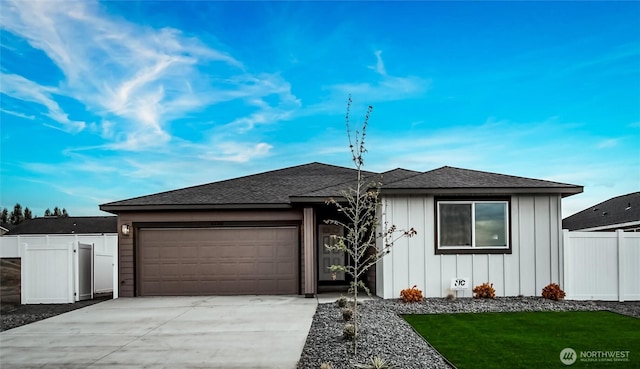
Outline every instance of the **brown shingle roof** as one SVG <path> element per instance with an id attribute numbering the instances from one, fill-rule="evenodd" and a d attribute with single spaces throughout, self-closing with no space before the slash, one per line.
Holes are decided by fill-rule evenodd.
<path id="1" fill-rule="evenodd" d="M 541 188 L 569 188 L 580 187 L 574 185 L 529 178 L 465 169 L 446 166 L 385 185 L 386 189 L 396 188 L 419 189 L 480 188 L 526 188 L 530 189 Z"/>
<path id="2" fill-rule="evenodd" d="M 119 208 L 146 206 L 180 206 L 184 205 L 201 206 L 240 206 L 245 205 L 253 207 L 258 206 L 290 206 L 290 195 L 302 194 L 335 185 L 337 183 L 346 183 L 353 179 L 357 172 L 353 169 L 318 163 L 312 163 L 302 165 L 201 185 L 100 205 L 101 209 L 108 211 Z M 365 172 L 366 175 L 371 175 L 371 172 Z"/>
<path id="3" fill-rule="evenodd" d="M 100 209 L 111 212 L 146 209 L 186 209 L 291 207 L 292 202 L 311 201 L 323 201 L 329 197 L 340 197 L 342 191 L 354 186 L 356 173 L 354 169 L 314 162 L 309 164 L 302 165 L 191 187 L 109 203 L 101 205 Z M 384 193 L 402 192 L 421 193 L 437 189 L 441 191 L 454 189 L 467 190 L 476 189 L 485 191 L 499 189 L 506 191 L 554 192 L 568 195 L 581 192 L 583 187 L 568 184 L 448 167 L 444 167 L 424 173 L 403 169 L 395 169 L 384 173 L 362 172 L 368 180 L 382 182 Z"/>

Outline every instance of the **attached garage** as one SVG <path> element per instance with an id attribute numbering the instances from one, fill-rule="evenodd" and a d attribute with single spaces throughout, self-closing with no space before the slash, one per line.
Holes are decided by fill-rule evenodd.
<path id="1" fill-rule="evenodd" d="M 333 232 L 326 232 L 326 220 L 347 218 L 326 200 L 331 198 L 344 203 L 343 191 L 354 187 L 357 170 L 319 163 L 312 163 L 272 171 L 103 204 L 99 208 L 118 215 L 118 290 L 121 297 L 171 295 L 303 294 L 312 297 L 323 287 L 347 286 L 348 280 L 339 273 L 327 273 L 327 265 L 334 263 L 333 256 L 325 255 L 325 245 L 331 243 Z M 556 256 L 548 254 L 558 242 L 561 198 L 582 192 L 582 186 L 450 167 L 443 167 L 426 172 L 397 169 L 383 173 L 363 172 L 368 181 L 384 177 L 383 190 L 384 220 L 402 229 L 417 226 L 419 235 L 411 240 L 416 246 L 398 246 L 374 268 L 369 269 L 365 283 L 380 296 L 390 299 L 402 288 L 421 280 L 432 296 L 445 296 L 450 278 L 465 276 L 482 278 L 497 265 L 499 275 L 516 274 L 515 282 L 509 284 L 496 282 L 501 295 L 534 294 L 540 289 L 527 286 L 545 285 L 563 275 Z M 463 204 L 468 207 L 491 198 L 508 203 L 509 217 L 502 224 L 509 227 L 509 247 L 491 249 L 467 245 L 438 245 L 438 222 L 434 222 L 438 201 Z M 451 229 L 477 220 L 474 212 L 462 218 Z M 463 263 L 444 268 L 444 263 L 451 260 Z M 527 205 L 534 210 L 521 212 Z"/>
<path id="2" fill-rule="evenodd" d="M 137 296 L 213 295 L 266 294 L 298 294 L 298 262 L 299 232 L 297 226 L 276 226 L 262 227 L 247 227 L 193 228 L 139 228 L 137 234 Z"/>

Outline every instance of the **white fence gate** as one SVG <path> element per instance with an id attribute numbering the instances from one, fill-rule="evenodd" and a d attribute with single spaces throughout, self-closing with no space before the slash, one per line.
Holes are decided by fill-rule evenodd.
<path id="1" fill-rule="evenodd" d="M 566 300 L 606 300 L 611 301 L 640 300 L 640 233 L 619 231 L 613 232 L 570 232 L 564 229 L 563 236 L 564 284 L 563 288 L 566 293 Z"/>
<path id="2" fill-rule="evenodd" d="M 22 264 L 21 275 L 21 303 L 28 304 L 68 303 L 75 301 L 74 292 L 74 272 L 73 268 L 74 248 L 72 243 L 60 244 L 28 244 L 24 243 L 22 250 L 21 260 Z"/>
<path id="3" fill-rule="evenodd" d="M 113 298 L 118 298 L 117 285 L 117 234 L 108 234 L 106 235 L 46 235 L 6 236 L 0 237 L 0 257 L 21 258 L 21 304 L 71 303 L 80 300 L 92 298 L 95 293 L 104 293 L 113 292 Z"/>

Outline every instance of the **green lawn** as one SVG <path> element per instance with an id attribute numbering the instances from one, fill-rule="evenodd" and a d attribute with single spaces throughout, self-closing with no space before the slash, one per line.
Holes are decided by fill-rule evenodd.
<path id="1" fill-rule="evenodd" d="M 435 348 L 459 369 L 526 368 L 640 368 L 640 319 L 604 311 L 593 312 L 528 312 L 506 313 L 475 313 L 412 315 L 403 315 L 404 319 Z M 565 348 L 573 348 L 576 353 L 576 362 L 568 367 L 560 361 L 560 352 Z M 613 354 L 621 357 L 616 361 L 603 361 L 596 356 Z M 618 361 L 626 356 L 626 361 Z"/>

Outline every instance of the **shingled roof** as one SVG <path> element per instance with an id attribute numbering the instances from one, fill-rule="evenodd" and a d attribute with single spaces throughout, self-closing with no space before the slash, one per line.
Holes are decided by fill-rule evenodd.
<path id="1" fill-rule="evenodd" d="M 340 197 L 342 191 L 354 186 L 356 173 L 354 169 L 314 162 L 307 164 L 186 188 L 99 205 L 101 210 L 115 213 L 130 210 L 151 210 L 237 208 L 290 208 L 294 202 L 324 201 L 329 197 Z M 383 183 L 383 192 L 388 193 L 401 193 L 409 191 L 413 193 L 447 193 L 452 190 L 460 190 L 469 191 L 474 189 L 495 194 L 497 188 L 505 193 L 524 192 L 549 192 L 560 193 L 564 196 L 582 192 L 581 186 L 449 167 L 444 167 L 428 172 L 421 172 L 398 168 L 384 173 L 362 172 L 368 181 Z"/>
<path id="2" fill-rule="evenodd" d="M 196 186 L 104 204 L 99 207 L 106 211 L 144 207 L 149 209 L 158 208 L 166 209 L 185 208 L 192 209 L 218 207 L 248 208 L 265 207 L 290 207 L 290 195 L 304 195 L 308 192 L 352 181 L 356 174 L 354 169 L 330 165 L 315 162 L 307 164 Z M 368 176 L 373 175 L 372 171 L 363 173 Z"/>
<path id="3" fill-rule="evenodd" d="M 30 219 L 14 226 L 8 233 L 10 235 L 44 234 L 94 234 L 117 233 L 117 217 L 113 216 L 96 216 L 94 217 L 46 217 Z"/>
<path id="4" fill-rule="evenodd" d="M 558 192 L 565 196 L 582 192 L 582 186 L 536 179 L 493 173 L 445 166 L 384 185 L 385 191 L 396 190 L 408 190 L 414 193 L 462 193 L 484 192 L 501 193 L 526 193 L 531 192 L 535 193 Z"/>
<path id="5" fill-rule="evenodd" d="M 640 192 L 636 192 L 615 197 L 583 210 L 562 220 L 563 229 L 574 230 L 609 230 L 631 228 L 640 228 Z"/>

